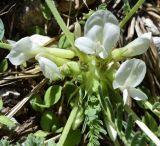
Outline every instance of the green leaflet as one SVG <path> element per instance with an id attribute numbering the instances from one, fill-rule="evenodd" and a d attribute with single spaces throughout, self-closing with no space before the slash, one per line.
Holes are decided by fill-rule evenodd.
<path id="1" fill-rule="evenodd" d="M 9 127 L 14 127 L 15 125 L 15 123 L 7 117 L 3 115 L 0 115 L 0 123 L 1 123 Z"/>
<path id="2" fill-rule="evenodd" d="M 56 104 L 59 100 L 61 96 L 62 88 L 62 87 L 58 85 L 54 85 L 50 87 L 49 87 L 46 92 L 44 98 L 44 105 L 49 106 Z"/>

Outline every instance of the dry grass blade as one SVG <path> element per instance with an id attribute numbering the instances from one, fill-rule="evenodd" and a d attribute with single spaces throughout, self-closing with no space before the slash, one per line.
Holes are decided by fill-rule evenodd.
<path id="1" fill-rule="evenodd" d="M 133 38 L 134 33 L 135 29 L 134 30 L 135 22 L 135 17 L 133 17 L 133 20 L 132 18 L 129 28 L 128 26 L 128 31 L 127 40 L 131 40 L 129 39 Z"/>
<path id="2" fill-rule="evenodd" d="M 47 79 L 43 79 L 29 94 L 29 95 L 24 98 L 16 105 L 15 105 L 7 115 L 7 117 L 11 118 L 12 117 L 24 106 L 27 101 L 31 98 L 33 94 L 37 93 L 47 82 L 48 80 Z"/>

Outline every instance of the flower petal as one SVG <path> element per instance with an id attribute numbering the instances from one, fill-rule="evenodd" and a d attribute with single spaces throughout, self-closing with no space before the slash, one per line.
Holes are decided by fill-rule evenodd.
<path id="1" fill-rule="evenodd" d="M 123 99 L 124 105 L 128 103 L 129 98 L 129 94 L 127 89 L 124 89 L 123 92 Z"/>
<path id="2" fill-rule="evenodd" d="M 128 88 L 129 97 L 130 95 L 133 99 L 138 100 L 147 100 L 148 99 L 147 95 L 140 90 L 135 88 L 129 87 L 131 88 Z"/>
<path id="3" fill-rule="evenodd" d="M 149 47 L 151 39 L 151 35 L 152 36 L 150 32 L 148 33 L 146 33 L 139 37 L 133 41 L 131 42 L 123 48 L 121 49 L 123 49 L 122 52 L 123 54 L 121 55 L 128 57 L 130 57 L 142 54 L 146 52 Z"/>
<path id="4" fill-rule="evenodd" d="M 138 59 L 130 59 L 132 60 L 128 60 L 122 63 L 120 67 L 116 73 L 115 78 L 115 80 L 113 82 L 113 87 L 114 89 L 119 88 L 122 90 L 124 90 L 126 88 L 131 87 L 135 87 L 139 85 L 142 81 L 144 78 L 146 71 L 146 66 L 144 62 L 142 60 Z"/>
<path id="5" fill-rule="evenodd" d="M 86 37 L 80 37 L 75 40 L 75 45 L 78 49 L 79 47 L 79 50 L 87 54 L 94 54 L 95 53 L 94 46 L 94 42 L 88 38 Z"/>
<path id="6" fill-rule="evenodd" d="M 50 79 L 50 81 L 52 81 L 58 77 L 59 79 L 61 77 L 59 69 L 55 63 L 44 57 L 39 56 L 38 54 L 36 57 L 37 61 L 38 60 L 40 67 L 41 70 L 46 78 Z"/>
<path id="7" fill-rule="evenodd" d="M 19 41 L 15 43 L 12 49 L 8 55 L 5 57 L 8 58 L 13 65 L 18 65 L 22 64 L 26 61 L 32 58 L 33 58 L 36 53 L 37 49 L 38 51 L 38 46 L 31 41 L 30 37 L 25 37 L 19 40 Z"/>
<path id="8" fill-rule="evenodd" d="M 84 34 L 86 35 L 91 28 L 92 30 L 93 26 L 101 26 L 103 28 L 105 23 L 111 23 L 117 25 L 119 25 L 119 23 L 117 19 L 110 11 L 106 10 L 99 10 L 97 11 L 90 16 L 86 22 L 84 29 Z"/>
<path id="9" fill-rule="evenodd" d="M 102 36 L 103 38 L 102 34 L 103 26 L 97 25 L 95 24 L 91 29 L 90 27 L 90 31 L 89 29 L 85 35 L 85 37 L 86 37 L 90 39 L 95 42 L 98 41 L 102 40 Z"/>
<path id="10" fill-rule="evenodd" d="M 29 59 L 31 58 L 27 56 L 23 53 L 19 53 L 13 50 L 14 51 L 12 51 L 5 57 L 8 58 L 10 62 L 14 65 L 18 65 L 22 64 Z"/>
<path id="11" fill-rule="evenodd" d="M 116 44 L 119 39 L 120 33 L 120 27 L 117 25 L 111 23 L 107 23 L 104 25 L 103 34 L 103 45 L 107 53 L 109 54 L 111 50 Z"/>
<path id="12" fill-rule="evenodd" d="M 90 16 L 89 18 L 86 22 L 84 29 L 84 36 L 88 37 L 93 41 L 98 41 L 102 43 L 103 44 L 108 44 L 107 43 L 105 40 L 104 43 L 103 42 L 102 40 L 104 39 L 106 40 L 105 38 L 106 34 L 108 36 L 107 38 L 109 39 L 111 34 L 114 33 L 115 35 L 115 29 L 117 30 L 118 28 L 118 32 L 120 31 L 119 24 L 117 19 L 110 11 L 106 10 L 99 10 L 97 11 Z M 111 27 L 108 29 L 105 28 L 105 25 L 110 26 L 107 24 L 111 24 L 117 27 L 115 28 Z M 116 42 L 117 42 L 117 38 L 119 38 L 119 35 L 116 35 L 116 38 L 115 36 L 109 40 L 112 40 Z M 116 43 L 114 43 L 113 42 L 111 47 L 114 47 L 112 46 Z M 107 45 L 106 47 L 108 48 Z M 109 30 L 110 29 L 112 30 Z M 110 33 L 111 32 L 113 33 Z"/>
<path id="13" fill-rule="evenodd" d="M 40 46 L 44 45 L 46 43 L 51 40 L 51 38 L 47 36 L 43 36 L 38 34 L 33 34 L 35 35 L 30 36 L 31 41 L 35 43 Z"/>

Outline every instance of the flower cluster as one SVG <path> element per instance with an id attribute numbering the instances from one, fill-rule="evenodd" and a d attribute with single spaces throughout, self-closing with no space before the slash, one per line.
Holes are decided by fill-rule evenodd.
<path id="1" fill-rule="evenodd" d="M 80 37 L 75 40 L 75 46 L 81 51 L 83 56 L 94 56 L 91 58 L 96 58 L 100 62 L 102 62 L 108 58 L 112 61 L 115 62 L 144 53 L 149 47 L 150 42 L 151 38 L 151 33 L 146 33 L 136 39 L 125 46 L 124 47 L 115 49 L 116 44 L 119 39 L 120 35 L 120 30 L 119 23 L 117 19 L 110 11 L 106 10 L 98 10 L 90 16 L 85 25 L 84 30 L 84 36 Z M 71 74 L 72 72 L 76 72 L 77 76 L 81 72 L 79 66 L 76 62 L 71 60 L 74 56 L 78 56 L 80 54 L 76 54 L 73 51 L 56 48 L 51 48 L 43 47 L 44 44 L 50 40 L 50 38 L 46 36 L 36 35 L 31 36 L 23 38 L 14 44 L 12 49 L 7 57 L 13 65 L 18 65 L 22 64 L 31 58 L 35 58 L 39 63 L 41 70 L 46 78 L 49 78 L 51 81 L 58 77 L 59 79 L 62 73 L 65 75 Z M 148 97 L 140 90 L 135 88 L 141 83 L 144 78 L 146 71 L 146 67 L 145 63 L 141 60 L 137 59 L 129 59 L 122 63 L 117 71 L 114 76 L 113 84 L 113 88 L 116 89 L 118 88 L 122 91 L 124 103 L 126 104 L 129 97 L 131 97 L 136 100 L 144 100 Z M 95 60 L 92 60 L 92 64 L 96 65 Z M 66 69 L 67 73 L 62 69 Z M 97 66 L 91 67 L 93 68 Z"/>

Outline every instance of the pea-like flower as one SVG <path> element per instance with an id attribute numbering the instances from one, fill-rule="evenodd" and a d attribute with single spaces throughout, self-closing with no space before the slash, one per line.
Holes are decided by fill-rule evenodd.
<path id="1" fill-rule="evenodd" d="M 142 54 L 146 52 L 149 47 L 152 35 L 151 36 L 151 32 L 147 32 L 149 33 L 145 33 L 140 36 L 128 44 L 123 48 L 124 54 L 125 56 L 130 57 Z"/>
<path id="2" fill-rule="evenodd" d="M 98 56 L 104 59 L 108 56 L 112 49 L 114 47 L 118 40 L 120 35 L 120 30 L 119 23 L 117 19 L 110 11 L 106 10 L 99 10 L 92 14 L 86 22 L 85 26 L 84 27 L 84 37 L 80 37 L 75 40 L 75 46 L 81 51 L 87 54 L 92 54 L 96 56 Z"/>
<path id="3" fill-rule="evenodd" d="M 151 32 L 147 32 L 149 33 L 145 33 L 140 36 L 122 48 L 119 48 L 112 51 L 112 58 L 115 60 L 121 60 L 127 57 L 132 57 L 138 55 L 140 55 L 146 52 L 149 47 L 151 40 L 151 36 L 152 38 Z"/>
<path id="4" fill-rule="evenodd" d="M 145 63 L 141 60 L 137 59 L 130 59 L 132 60 L 128 60 L 124 62 L 123 62 L 118 70 L 115 75 L 115 78 L 113 82 L 113 88 L 115 89 L 119 88 L 123 93 L 123 98 L 124 104 L 126 104 L 128 100 L 129 97 L 131 97 L 136 100 L 146 100 L 147 98 L 146 94 L 144 93 L 140 90 L 135 88 L 136 87 L 141 83 L 144 78 L 144 77 L 146 73 L 146 67 Z"/>
<path id="5" fill-rule="evenodd" d="M 46 58 L 39 55 L 38 55 L 35 57 L 39 63 L 41 71 L 43 72 L 44 76 L 50 80 L 50 81 L 54 80 L 58 78 L 61 78 L 60 71 L 56 64 L 50 60 Z"/>
<path id="6" fill-rule="evenodd" d="M 34 35 L 33 35 L 29 37 L 25 37 L 21 39 L 14 44 L 12 44 L 13 46 L 12 51 L 11 49 L 10 53 L 5 57 L 8 58 L 13 65 L 18 65 L 22 64 L 28 60 L 32 58 L 42 50 L 40 47 L 41 46 L 50 40 L 50 38 L 46 36 L 43 36 L 36 34 Z"/>

